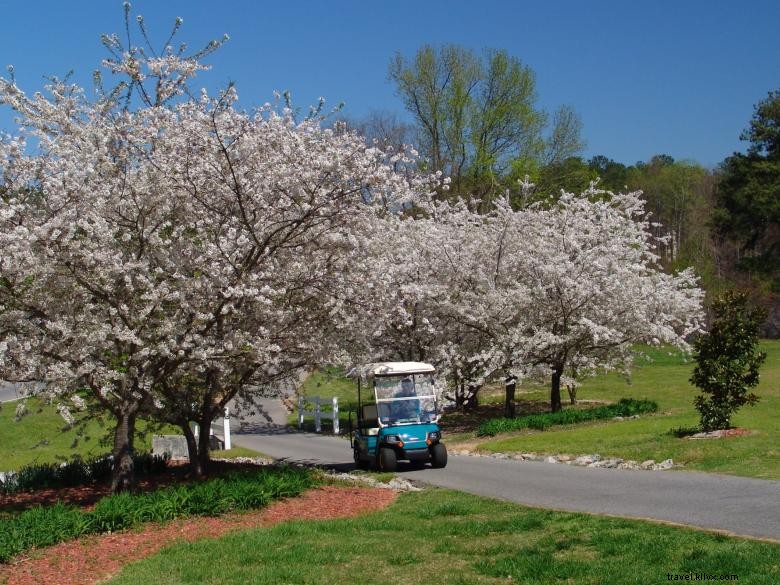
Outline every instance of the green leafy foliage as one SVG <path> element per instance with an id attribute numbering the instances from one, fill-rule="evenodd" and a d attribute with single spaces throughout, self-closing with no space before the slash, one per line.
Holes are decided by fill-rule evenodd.
<path id="1" fill-rule="evenodd" d="M 493 436 L 499 433 L 514 431 L 525 429 L 544 430 L 552 426 L 573 424 L 596 420 L 608 419 L 618 416 L 624 417 L 654 412 L 658 409 L 657 403 L 647 400 L 637 400 L 629 398 L 623 398 L 616 404 L 608 405 L 587 409 L 569 409 L 558 412 L 532 415 L 514 418 L 500 418 L 487 421 L 481 424 L 477 430 L 477 436 Z"/>
<path id="2" fill-rule="evenodd" d="M 697 364 L 689 380 L 704 393 L 694 398 L 694 404 L 700 415 L 701 430 L 708 431 L 730 428 L 732 414 L 742 406 L 755 404 L 759 397 L 749 390 L 759 383 L 759 368 L 766 358 L 766 354 L 758 350 L 758 337 L 759 327 L 765 316 L 763 309 L 752 309 L 748 307 L 746 294 L 729 291 L 713 303 L 715 318 L 708 334 L 699 337 L 693 344 L 695 352 L 694 358 Z"/>
<path id="3" fill-rule="evenodd" d="M 89 532 L 89 522 L 84 513 L 72 506 L 58 503 L 52 506 L 44 507 L 37 507 L 12 517 L 0 521 L 0 562 L 6 562 L 14 556 L 34 547 L 40 547 L 52 545 L 67 539 L 77 537 Z"/>
<path id="4" fill-rule="evenodd" d="M 314 476 L 308 469 L 280 467 L 231 474 L 225 477 L 187 485 L 174 486 L 152 492 L 135 494 L 121 493 L 102 498 L 91 511 L 84 511 L 76 507 L 59 503 L 49 507 L 37 507 L 0 520 L 0 562 L 6 563 L 15 556 L 34 547 L 47 546 L 86 534 L 118 531 L 149 521 L 162 522 L 185 516 L 214 516 L 228 512 L 261 507 L 276 499 L 297 495 L 314 484 Z"/>
<path id="5" fill-rule="evenodd" d="M 736 153 L 723 162 L 722 171 L 713 218 L 713 222 L 719 234 L 731 240 L 744 250 L 738 262 L 738 268 L 767 282 L 775 293 L 780 292 L 780 202 L 780 111 L 780 90 L 775 90 L 757 104 L 749 127 L 739 138 L 750 142 L 747 154 Z"/>
<path id="6" fill-rule="evenodd" d="M 78 456 L 68 461 L 60 464 L 54 463 L 43 463 L 27 465 L 0 483 L 0 493 L 13 493 L 18 491 L 51 488 L 69 487 L 106 481 L 111 478 L 113 467 L 113 462 L 110 456 L 104 456 L 92 458 L 85 460 Z M 140 475 L 147 475 L 160 472 L 164 470 L 169 459 L 169 454 L 155 455 L 146 452 L 134 454 L 133 459 L 136 473 Z"/>

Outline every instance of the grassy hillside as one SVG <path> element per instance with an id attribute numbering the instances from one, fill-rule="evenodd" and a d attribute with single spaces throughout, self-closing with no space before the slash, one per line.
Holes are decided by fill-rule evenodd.
<path id="1" fill-rule="evenodd" d="M 110 435 L 112 428 L 112 420 L 92 420 L 84 424 L 78 424 L 71 428 L 66 428 L 65 422 L 53 406 L 44 404 L 37 399 L 28 399 L 29 413 L 18 421 L 14 419 L 16 402 L 3 403 L 0 409 L 0 471 L 14 470 L 31 463 L 57 462 L 79 455 L 83 457 L 97 456 L 111 451 Z M 136 440 L 136 448 L 140 451 L 151 450 L 151 432 L 147 432 L 148 426 L 141 422 Z"/>
<path id="2" fill-rule="evenodd" d="M 756 392 L 761 399 L 757 406 L 743 408 L 733 419 L 733 425 L 751 430 L 750 436 L 711 440 L 680 439 L 668 434 L 671 428 L 697 426 L 698 414 L 691 403 L 698 390 L 687 382 L 694 364 L 676 352 L 654 350 L 650 354 L 654 361 L 639 364 L 633 373 L 630 385 L 620 375 L 612 374 L 586 380 L 577 395 L 582 399 L 613 401 L 626 396 L 651 399 L 659 403 L 659 413 L 636 420 L 602 422 L 540 432 L 526 431 L 500 437 L 480 443 L 479 448 L 486 451 L 499 452 L 517 451 L 556 454 L 576 454 L 593 453 L 641 461 L 648 459 L 661 460 L 671 458 L 688 469 L 780 479 L 780 353 L 780 341 L 764 341 L 761 348 L 769 355 L 761 371 L 761 382 Z M 546 390 L 532 389 L 527 397 L 546 398 Z"/>

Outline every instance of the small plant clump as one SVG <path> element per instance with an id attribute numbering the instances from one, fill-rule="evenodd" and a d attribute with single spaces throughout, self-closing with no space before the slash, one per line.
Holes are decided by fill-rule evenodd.
<path id="1" fill-rule="evenodd" d="M 74 506 L 58 503 L 52 506 L 38 507 L 0 519 L 0 563 L 6 563 L 13 557 L 34 547 L 48 546 L 83 535 L 118 531 L 149 521 L 162 522 L 185 516 L 214 516 L 233 511 L 260 508 L 277 499 L 296 496 L 314 484 L 315 478 L 311 471 L 302 468 L 278 467 L 233 474 L 203 482 L 174 486 L 147 493 L 122 493 L 103 497 L 91 511 L 84 511 Z"/>
<path id="2" fill-rule="evenodd" d="M 690 381 L 704 393 L 695 397 L 694 404 L 700 415 L 701 430 L 706 432 L 730 428 L 732 415 L 742 406 L 756 404 L 759 396 L 749 391 L 759 383 L 759 368 L 766 358 L 766 353 L 758 351 L 759 327 L 765 317 L 765 310 L 758 308 L 749 308 L 745 293 L 728 292 L 712 304 L 715 317 L 709 332 L 695 340 L 693 344 L 696 364 Z"/>
<path id="3" fill-rule="evenodd" d="M 656 412 L 658 408 L 657 403 L 647 400 L 639 400 L 628 398 L 623 398 L 616 404 L 607 405 L 588 409 L 570 409 L 552 413 L 539 414 L 513 418 L 498 418 L 484 422 L 477 429 L 477 436 L 493 436 L 499 433 L 520 430 L 527 428 L 538 430 L 545 430 L 551 426 L 572 424 L 589 421 L 613 418 L 619 416 L 624 417 Z"/>
<path id="4" fill-rule="evenodd" d="M 677 438 L 685 438 L 691 436 L 700 432 L 702 430 L 698 427 L 690 427 L 681 426 L 674 428 L 670 429 L 669 434 Z"/>
<path id="5" fill-rule="evenodd" d="M 108 455 L 84 460 L 80 456 L 62 463 L 42 463 L 27 465 L 15 473 L 9 474 L 4 480 L 0 480 L 0 494 L 9 494 L 21 491 L 30 491 L 43 488 L 57 488 L 78 486 L 107 481 L 112 477 L 113 461 L 112 456 Z M 149 475 L 164 471 L 170 458 L 168 454 L 157 455 L 150 453 L 144 452 L 133 454 L 133 464 L 138 475 Z"/>

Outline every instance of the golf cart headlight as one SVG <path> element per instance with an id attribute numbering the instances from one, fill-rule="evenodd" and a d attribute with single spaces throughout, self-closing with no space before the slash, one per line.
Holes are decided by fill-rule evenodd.
<path id="1" fill-rule="evenodd" d="M 428 433 L 428 439 L 432 441 L 436 441 L 440 440 L 442 434 L 438 431 L 433 431 Z"/>
<path id="2" fill-rule="evenodd" d="M 389 435 L 385 437 L 385 441 L 390 444 L 397 444 L 401 442 L 401 438 L 397 435 Z"/>

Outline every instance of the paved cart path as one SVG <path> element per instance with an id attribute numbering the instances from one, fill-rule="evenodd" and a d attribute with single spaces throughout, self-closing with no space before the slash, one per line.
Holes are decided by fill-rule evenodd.
<path id="1" fill-rule="evenodd" d="M 0 402 L 5 402 L 17 400 L 20 397 L 17 389 L 19 385 L 0 380 Z"/>
<path id="2" fill-rule="evenodd" d="M 412 470 L 399 465 L 399 474 L 407 478 L 424 481 L 431 484 L 528 505 L 554 509 L 659 520 L 780 541 L 780 481 L 774 481 L 691 472 L 646 471 L 588 468 L 546 463 L 451 455 L 446 469 Z M 235 443 L 260 451 L 276 458 L 327 465 L 342 469 L 353 468 L 351 451 L 347 439 L 324 435 L 271 430 L 234 435 Z"/>

